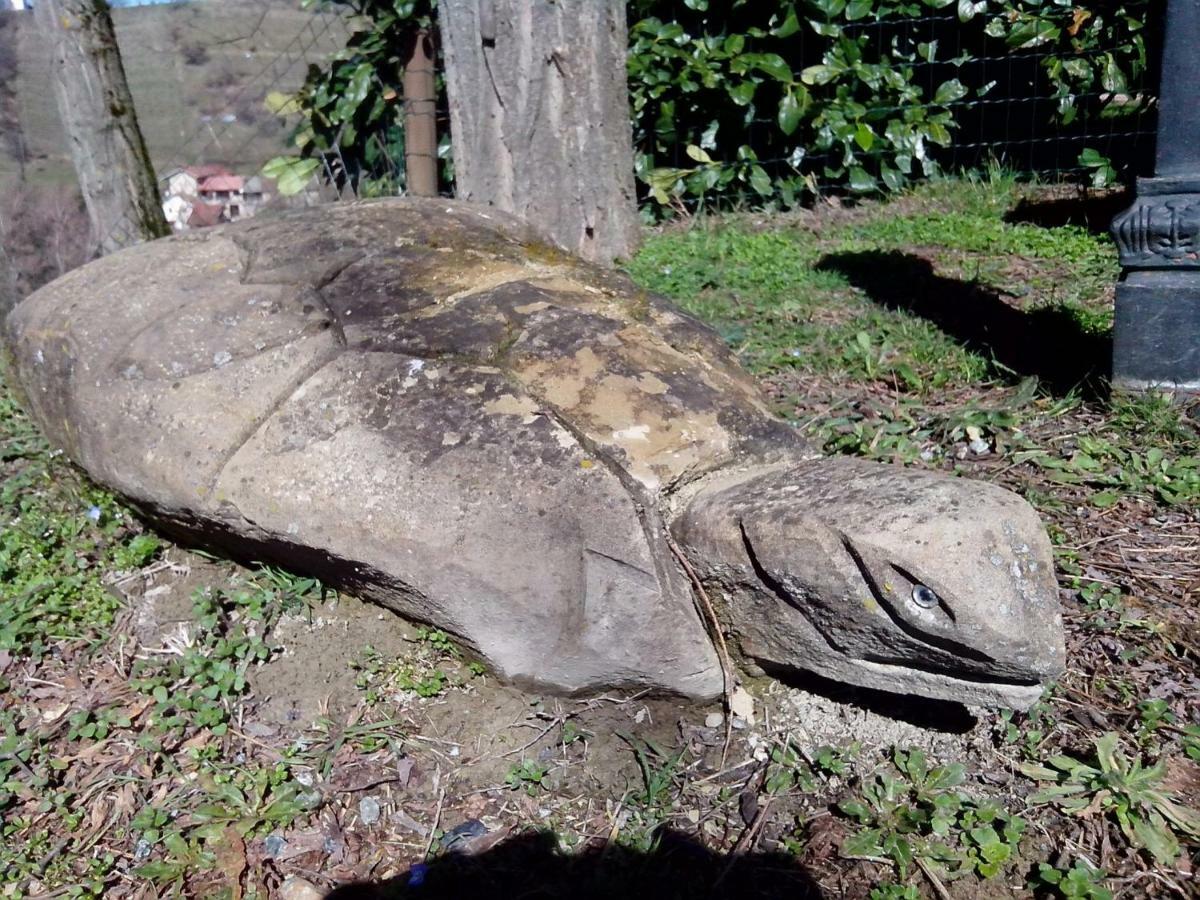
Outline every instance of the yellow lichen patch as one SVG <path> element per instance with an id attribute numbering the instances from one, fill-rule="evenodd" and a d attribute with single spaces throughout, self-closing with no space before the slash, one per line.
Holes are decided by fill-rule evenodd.
<path id="1" fill-rule="evenodd" d="M 630 473 L 649 488 L 655 489 L 698 466 L 716 463 L 726 458 L 732 449 L 732 437 L 718 421 L 716 411 L 691 410 L 683 414 L 666 403 L 658 396 L 638 392 L 636 380 L 617 375 L 608 375 L 595 382 L 582 401 L 569 413 L 598 444 L 618 448 L 623 452 Z"/>
<path id="2" fill-rule="evenodd" d="M 563 249 L 546 243 L 535 241 L 522 242 L 522 248 L 526 256 L 531 260 L 547 265 L 571 265 L 575 263 L 576 258 Z"/>
<path id="3" fill-rule="evenodd" d="M 553 269 L 540 269 L 529 276 L 527 280 L 530 285 L 541 290 L 558 294 L 570 305 L 594 305 L 602 301 L 603 293 L 594 286 L 577 281 L 570 277 L 570 272 Z"/>
<path id="4" fill-rule="evenodd" d="M 642 392 L 657 395 L 665 394 L 670 389 L 667 384 L 650 372 L 646 372 L 641 374 L 637 380 L 638 387 Z"/>
<path id="5" fill-rule="evenodd" d="M 573 357 L 552 363 L 543 361 L 535 362 L 513 373 L 524 383 L 537 385 L 539 392 L 551 404 L 560 409 L 570 410 L 579 405 L 583 392 L 604 367 L 602 361 L 592 348 L 586 347 L 576 352 Z"/>
<path id="6" fill-rule="evenodd" d="M 439 266 L 432 272 L 427 284 L 422 283 L 423 279 L 417 279 L 413 287 L 428 289 L 438 299 L 438 303 L 421 311 L 416 318 L 422 318 L 439 315 L 444 307 L 466 297 L 481 293 L 512 282 L 524 280 L 531 272 L 526 266 L 505 261 L 476 258 L 459 267 Z"/>
<path id="7" fill-rule="evenodd" d="M 658 334 L 641 325 L 631 325 L 616 333 L 623 347 L 623 355 L 633 365 L 647 372 L 687 372 L 691 378 L 695 378 L 708 387 L 723 394 L 730 394 L 730 400 L 734 399 L 734 391 L 739 401 L 748 402 L 761 412 L 767 412 L 756 389 L 745 374 L 714 365 L 704 356 L 698 353 L 681 351 L 664 342 Z"/>
<path id="8" fill-rule="evenodd" d="M 555 408 L 599 446 L 621 451 L 621 461 L 633 476 L 653 491 L 689 472 L 721 464 L 731 455 L 735 439 L 718 420 L 725 405 L 723 389 L 729 386 L 721 374 L 670 348 L 640 327 L 622 328 L 616 341 L 600 341 L 561 359 L 520 360 L 511 373 L 543 402 Z M 698 391 L 686 397 L 672 396 L 668 375 L 681 372 L 697 382 Z"/>
<path id="9" fill-rule="evenodd" d="M 512 394 L 505 394 L 487 403 L 484 408 L 487 413 L 499 415 L 510 415 L 521 416 L 526 424 L 535 420 L 538 407 L 532 398 L 523 395 L 519 396 Z"/>

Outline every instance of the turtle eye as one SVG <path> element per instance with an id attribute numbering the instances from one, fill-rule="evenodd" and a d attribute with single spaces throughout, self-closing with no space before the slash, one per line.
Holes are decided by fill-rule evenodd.
<path id="1" fill-rule="evenodd" d="M 939 596 L 934 590 L 923 584 L 916 584 L 912 590 L 912 600 L 919 607 L 923 609 L 930 609 L 939 605 L 941 601 Z"/>

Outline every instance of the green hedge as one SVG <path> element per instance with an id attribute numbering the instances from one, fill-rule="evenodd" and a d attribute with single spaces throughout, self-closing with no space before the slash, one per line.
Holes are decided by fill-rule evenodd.
<path id="1" fill-rule="evenodd" d="M 1097 136 L 1122 127 L 1111 121 L 1140 114 L 1150 101 L 1144 86 L 1149 70 L 1160 2 L 1143 0 L 1075 5 L 1069 0 L 710 0 L 636 0 L 630 3 L 629 77 L 638 175 L 649 196 L 664 208 L 736 200 L 793 205 L 807 194 L 832 188 L 860 193 L 894 190 L 939 170 L 965 121 L 986 144 L 990 133 L 1001 143 L 1009 136 L 999 119 L 1014 99 L 1034 110 L 1023 126 L 1027 143 L 1049 143 L 1054 133 L 1084 127 Z M 391 173 L 384 186 L 390 190 L 402 177 L 392 163 L 403 159 L 398 65 L 403 32 L 417 21 L 431 22 L 435 0 L 326 0 L 359 15 L 367 26 L 326 69 L 313 67 L 297 96 L 269 98 L 277 113 L 300 116 L 295 138 L 302 157 L 273 160 L 266 171 L 293 188 L 318 169 L 321 159 L 358 186 Z M 1075 144 L 1067 167 L 1085 167 L 1095 185 L 1112 181 L 1119 173 L 1102 149 Z M 1031 91 L 1052 99 L 1037 103 Z"/>

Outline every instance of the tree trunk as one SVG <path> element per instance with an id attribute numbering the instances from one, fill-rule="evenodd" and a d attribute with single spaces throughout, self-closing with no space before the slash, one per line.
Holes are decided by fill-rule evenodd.
<path id="1" fill-rule="evenodd" d="M 437 195 L 436 87 L 435 82 L 433 42 L 429 31 L 420 28 L 413 34 L 410 51 L 405 62 L 402 82 L 405 117 L 404 135 L 406 172 L 406 191 L 409 195 L 431 197 Z"/>
<path id="2" fill-rule="evenodd" d="M 40 26 L 52 40 L 56 99 L 84 200 L 91 220 L 96 245 L 102 255 L 131 244 L 171 233 L 163 215 L 155 174 L 137 121 L 106 0 L 38 0 L 34 11 Z"/>
<path id="3" fill-rule="evenodd" d="M 636 247 L 638 228 L 633 171 L 632 138 L 626 75 L 626 35 L 625 4 L 619 0 L 439 0 L 438 13 L 445 60 L 457 193 L 460 198 L 493 205 L 522 217 L 553 240 L 589 259 L 606 263 L 632 254 Z"/>

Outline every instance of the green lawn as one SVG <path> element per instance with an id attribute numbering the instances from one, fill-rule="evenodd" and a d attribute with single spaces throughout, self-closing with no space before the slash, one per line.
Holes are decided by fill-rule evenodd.
<path id="1" fill-rule="evenodd" d="M 1186 895 L 1200 848 L 1195 786 L 1200 784 L 1196 551 L 1200 544 L 1200 440 L 1193 408 L 1158 397 L 1110 396 L 1105 378 L 1116 254 L 1107 237 L 1075 225 L 1043 226 L 1030 221 L 1056 193 L 998 178 L 931 183 L 891 201 L 780 214 L 735 214 L 673 224 L 651 235 L 629 268 L 635 278 L 712 324 L 745 359 L 780 412 L 822 449 L 993 480 L 1023 493 L 1043 514 L 1055 544 L 1068 634 L 1069 672 L 1029 714 L 981 712 L 960 737 L 907 726 L 894 741 L 815 739 L 787 719 L 796 695 L 777 685 L 758 698 L 766 720 L 735 735 L 723 766 L 720 729 L 701 730 L 706 711 L 621 697 L 589 702 L 505 694 L 439 631 L 414 630 L 402 654 L 352 647 L 349 712 L 267 727 L 253 673 L 286 658 L 287 626 L 339 615 L 312 579 L 200 557 L 152 534 L 112 496 L 90 484 L 43 442 L 6 388 L 0 395 L 0 574 L 0 894 L 277 896 L 284 876 L 326 887 L 353 877 L 407 884 L 409 866 L 422 861 L 447 876 L 488 870 L 499 892 L 591 877 L 632 892 L 652 866 L 711 884 L 730 871 L 723 855 L 736 846 L 748 852 L 737 880 L 793 868 L 838 896 L 885 898 L 1037 896 L 1083 898 Z M 140 623 L 149 596 L 161 589 L 184 591 L 188 600 L 170 634 L 149 637 Z M 451 855 L 455 826 L 475 820 L 507 841 L 473 859 Z"/>

